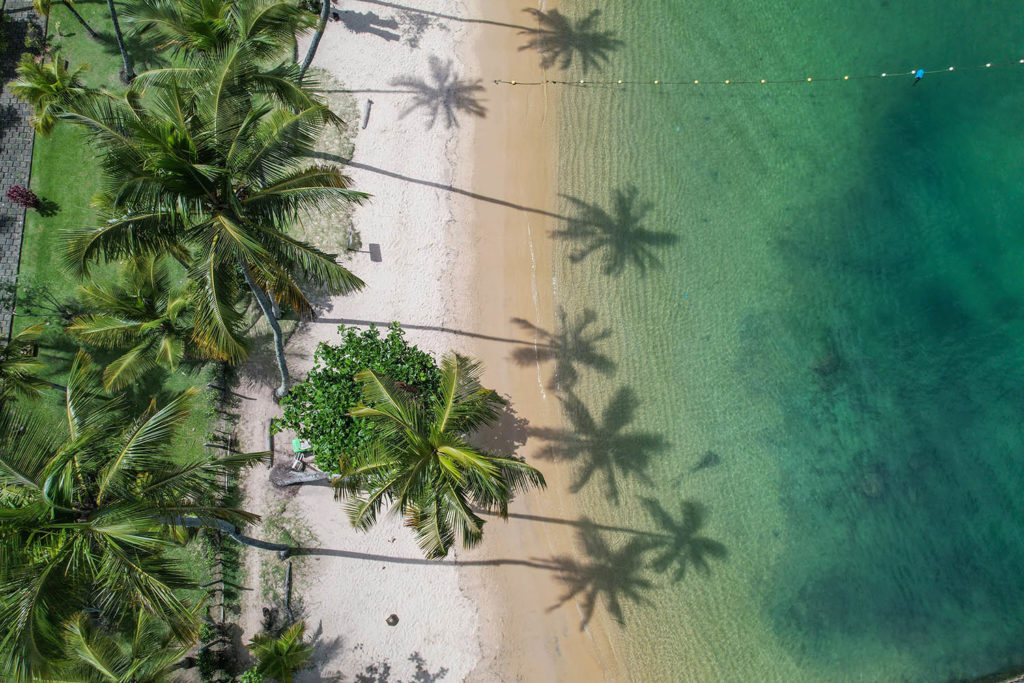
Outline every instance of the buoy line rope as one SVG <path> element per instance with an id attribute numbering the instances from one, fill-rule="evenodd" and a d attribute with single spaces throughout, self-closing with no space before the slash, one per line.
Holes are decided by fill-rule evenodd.
<path id="1" fill-rule="evenodd" d="M 735 80 L 730 79 L 720 80 L 704 80 L 698 79 L 682 81 L 668 81 L 659 79 L 649 80 L 597 80 L 583 79 L 567 81 L 561 80 L 527 81 L 494 79 L 495 84 L 518 86 L 562 85 L 567 86 L 611 86 L 634 85 L 660 86 L 731 85 L 757 85 L 847 81 L 888 78 L 915 77 L 921 70 L 916 68 L 909 71 L 884 72 L 864 75 L 848 75 L 821 78 L 815 77 L 779 79 Z M 996 63 L 989 62 L 982 65 L 962 67 L 952 66 L 939 69 L 923 70 L 924 75 L 933 74 L 948 73 L 956 71 L 972 71 L 1024 65 L 1024 59 L 1015 61 Z"/>

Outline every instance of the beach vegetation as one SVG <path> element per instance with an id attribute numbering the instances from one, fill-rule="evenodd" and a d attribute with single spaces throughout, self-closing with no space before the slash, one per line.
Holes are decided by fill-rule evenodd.
<path id="1" fill-rule="evenodd" d="M 92 283 L 79 286 L 77 299 L 87 312 L 75 317 L 68 327 L 68 332 L 89 345 L 106 349 L 127 349 L 125 353 L 107 364 L 103 372 L 104 385 L 107 391 L 125 388 L 151 369 L 160 365 L 173 373 L 185 360 L 212 359 L 227 359 L 227 351 L 208 344 L 201 347 L 195 343 L 196 335 L 203 337 L 202 332 L 197 332 L 193 312 L 194 287 L 190 281 L 174 282 L 166 258 L 143 255 L 129 260 L 121 269 L 119 279 L 111 285 Z M 214 335 L 206 335 L 206 339 L 215 339 Z"/>
<path id="2" fill-rule="evenodd" d="M 304 621 L 298 621 L 279 634 L 263 632 L 253 637 L 249 644 L 249 648 L 257 663 L 255 670 L 262 676 L 281 683 L 292 683 L 295 673 L 307 667 L 312 656 L 313 645 L 304 640 L 306 625 Z"/>
<path id="3" fill-rule="evenodd" d="M 250 0 L 246 2 L 231 0 L 138 0 L 127 7 L 126 15 L 132 34 L 152 40 L 160 50 L 189 59 L 199 56 L 212 56 L 239 45 L 245 45 L 250 54 L 262 61 L 282 58 L 291 51 L 295 43 L 295 36 L 313 25 L 315 18 L 303 5 L 292 0 Z"/>
<path id="4" fill-rule="evenodd" d="M 290 384 L 283 339 L 274 305 L 286 307 L 304 319 L 314 315 L 306 290 L 338 295 L 362 289 L 363 282 L 338 262 L 335 256 L 287 234 L 292 223 L 307 213 L 343 208 L 368 196 L 349 188 L 349 180 L 335 165 L 307 162 L 324 127 L 338 123 L 337 117 L 309 91 L 295 82 L 290 68 L 263 72 L 253 58 L 246 59 L 247 42 L 217 59 L 186 68 L 179 82 L 177 68 L 154 70 L 139 77 L 142 84 L 167 85 L 120 100 L 109 97 L 93 98 L 62 117 L 85 129 L 101 156 L 105 187 L 93 203 L 100 208 L 100 226 L 68 230 L 66 265 L 74 272 L 88 277 L 91 264 L 144 254 L 170 253 L 187 265 L 189 278 L 196 283 L 195 313 L 198 345 L 238 363 L 247 352 L 241 305 L 243 291 L 250 293 L 272 331 L 281 383 L 275 394 L 282 397 Z"/>
<path id="5" fill-rule="evenodd" d="M 57 116 L 68 109 L 75 100 L 88 92 L 79 75 L 90 67 L 84 63 L 71 70 L 58 52 L 53 55 L 52 59 L 40 61 L 30 53 L 23 54 L 16 71 L 18 78 L 10 84 L 10 90 L 15 96 L 31 105 L 34 111 L 31 122 L 35 130 L 41 135 L 48 135 L 57 123 Z"/>
<path id="6" fill-rule="evenodd" d="M 354 526 L 366 530 L 374 524 L 381 511 L 391 506 L 416 533 L 418 544 L 428 559 L 447 557 L 456 541 L 468 549 L 482 540 L 484 520 L 477 515 L 478 511 L 492 512 L 505 519 L 509 502 L 516 493 L 546 485 L 542 473 L 518 458 L 495 455 L 472 446 L 466 438 L 476 430 L 497 421 L 502 400 L 494 391 L 483 387 L 479 381 L 481 364 L 453 353 L 442 359 L 440 389 L 425 395 L 408 389 L 385 375 L 366 369 L 356 375 L 363 401 L 349 411 L 352 416 L 366 419 L 375 429 L 373 442 L 342 463 L 341 476 L 334 480 L 337 494 L 348 497 L 347 510 Z"/>
<path id="7" fill-rule="evenodd" d="M 36 345 L 44 327 L 43 322 L 23 328 L 6 343 L 0 346 L 0 401 L 15 398 L 32 400 L 40 397 L 44 391 L 54 388 L 64 390 L 61 386 L 50 382 L 42 378 L 39 373 L 43 368 L 43 363 L 39 360 Z"/>
<path id="8" fill-rule="evenodd" d="M 350 409 L 364 400 L 361 387 L 355 378 L 358 372 L 368 370 L 386 376 L 409 392 L 431 396 L 440 389 L 441 376 L 436 361 L 428 354 L 406 340 L 405 333 L 397 323 L 393 323 L 384 337 L 375 325 L 361 331 L 354 327 L 340 326 L 341 342 L 336 345 L 321 343 L 314 353 L 314 366 L 303 381 L 295 384 L 281 402 L 283 417 L 275 422 L 275 430 L 291 429 L 310 442 L 319 468 L 332 472 L 341 472 L 343 462 L 350 461 L 354 454 L 368 449 L 377 436 L 372 422 L 349 414 Z"/>
<path id="9" fill-rule="evenodd" d="M 107 623 L 120 625 L 141 609 L 161 619 L 180 641 L 194 639 L 195 613 L 178 591 L 195 586 L 184 567 L 168 552 L 188 540 L 184 520 L 203 527 L 221 521 L 238 525 L 258 519 L 252 514 L 214 502 L 223 478 L 261 459 L 263 454 L 201 455 L 189 458 L 172 458 L 170 451 L 175 431 L 186 422 L 195 390 L 182 391 L 159 409 L 154 400 L 143 411 L 135 411 L 123 399 L 104 396 L 98 369 L 84 353 L 76 355 L 63 396 L 63 425 L 11 410 L 0 415 L 0 490 L 5 507 L 0 526 L 0 671 L 17 680 L 44 672 L 64 652 L 63 626 L 82 610 Z"/>

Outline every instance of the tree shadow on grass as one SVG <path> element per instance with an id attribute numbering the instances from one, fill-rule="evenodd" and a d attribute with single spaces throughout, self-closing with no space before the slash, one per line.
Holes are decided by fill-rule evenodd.
<path id="1" fill-rule="evenodd" d="M 547 389 L 571 390 L 576 385 L 579 375 L 577 364 L 594 369 L 608 376 L 615 371 L 615 361 L 598 350 L 597 345 L 612 335 L 611 328 L 598 329 L 592 326 L 596 323 L 597 315 L 592 309 L 584 309 L 581 315 L 573 316 L 572 321 L 564 309 L 560 309 L 558 331 L 551 333 L 522 318 L 512 318 L 512 322 L 528 332 L 532 332 L 537 340 L 544 343 L 528 348 L 524 347 L 515 349 L 512 355 L 515 362 L 522 367 L 539 362 L 555 360 L 555 367 Z"/>
<path id="2" fill-rule="evenodd" d="M 590 69 L 596 69 L 608 62 L 610 53 L 618 49 L 623 43 L 615 37 L 614 31 L 599 31 L 596 25 L 601 10 L 594 9 L 584 18 L 574 22 L 555 9 L 546 12 L 533 8 L 523 9 L 538 21 L 539 27 L 520 31 L 520 33 L 529 36 L 528 42 L 519 47 L 519 51 L 534 50 L 541 55 L 541 68 L 546 69 L 556 66 L 565 71 L 575 63 L 585 75 Z"/>
<path id="3" fill-rule="evenodd" d="M 562 401 L 564 412 L 573 428 L 568 430 L 542 428 L 529 430 L 530 435 L 551 442 L 549 447 L 537 455 L 543 459 L 578 463 L 570 490 L 574 493 L 582 490 L 598 472 L 603 476 L 606 493 L 613 502 L 619 503 L 619 480 L 622 475 L 635 477 L 647 483 L 652 483 L 646 474 L 652 455 L 665 451 L 669 445 L 660 434 L 624 431 L 635 420 L 638 401 L 634 391 L 627 387 L 621 387 L 603 411 L 599 423 L 579 398 L 570 392 Z"/>
<path id="4" fill-rule="evenodd" d="M 414 91 L 413 102 L 400 114 L 403 118 L 413 111 L 422 110 L 427 118 L 427 128 L 432 129 L 440 117 L 449 129 L 458 126 L 458 115 L 485 117 L 487 110 L 479 100 L 480 94 L 484 89 L 480 80 L 461 80 L 453 70 L 453 63 L 450 59 L 446 62 L 433 55 L 429 59 L 430 81 L 408 75 L 394 79 L 389 84 Z"/>
<path id="5" fill-rule="evenodd" d="M 662 264 L 655 250 L 676 244 L 679 237 L 671 232 L 650 230 L 643 226 L 644 220 L 653 207 L 653 202 L 638 201 L 638 189 L 631 184 L 624 190 L 616 190 L 613 196 L 611 213 L 597 206 L 572 197 L 562 196 L 576 208 L 576 215 L 568 218 L 568 227 L 553 231 L 552 235 L 557 239 L 575 242 L 579 245 L 569 255 L 570 261 L 577 263 L 598 252 L 603 255 L 602 272 L 606 275 L 621 275 L 630 265 L 635 266 L 643 276 L 650 267 L 662 268 Z"/>

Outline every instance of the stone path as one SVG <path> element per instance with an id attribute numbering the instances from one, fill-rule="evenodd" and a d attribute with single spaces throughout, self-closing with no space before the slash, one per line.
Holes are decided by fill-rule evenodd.
<path id="1" fill-rule="evenodd" d="M 6 46 L 0 57 L 0 159 L 0 283 L 13 283 L 18 272 L 25 216 L 25 210 L 6 200 L 6 192 L 13 185 L 29 186 L 34 136 L 30 123 L 31 107 L 17 100 L 6 88 L 6 84 L 15 77 L 15 68 L 25 49 L 24 45 L 30 22 L 42 31 L 42 22 L 32 9 L 32 4 L 23 0 L 8 0 L 4 4 L 4 12 L 8 17 Z M 0 340 L 6 341 L 11 333 L 13 299 L 3 296 L 0 300 Z"/>

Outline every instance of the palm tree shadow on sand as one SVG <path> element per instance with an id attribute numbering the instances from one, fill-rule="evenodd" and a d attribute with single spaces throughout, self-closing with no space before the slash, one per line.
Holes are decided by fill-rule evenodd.
<path id="1" fill-rule="evenodd" d="M 393 86 L 405 88 L 413 93 L 412 103 L 400 114 L 403 118 L 415 110 L 422 110 L 427 118 L 427 128 L 432 129 L 439 119 L 443 119 L 447 128 L 458 127 L 458 115 L 466 115 L 484 117 L 487 111 L 479 98 L 485 88 L 479 79 L 473 81 L 461 80 L 453 70 L 453 63 L 450 59 L 446 62 L 433 55 L 429 59 L 430 81 L 410 76 L 406 76 L 394 79 L 389 83 Z"/>
<path id="2" fill-rule="evenodd" d="M 655 252 L 656 249 L 673 245 L 678 242 L 678 236 L 670 232 L 650 230 L 643 226 L 644 220 L 653 207 L 653 202 L 638 201 L 638 189 L 632 185 L 623 190 L 616 190 L 613 196 L 611 213 L 597 206 L 569 196 L 562 195 L 576 210 L 576 215 L 567 219 L 568 227 L 553 231 L 551 235 L 557 239 L 574 241 L 579 245 L 569 254 L 570 262 L 579 263 L 595 253 L 601 253 L 603 257 L 602 272 L 606 275 L 620 275 L 631 265 L 637 267 L 642 275 L 651 267 L 661 268 L 662 264 Z"/>
<path id="3" fill-rule="evenodd" d="M 598 68 L 609 61 L 609 54 L 622 46 L 622 42 L 616 38 L 614 32 L 597 30 L 596 25 L 601 10 L 594 9 L 584 18 L 574 22 L 556 10 L 543 11 L 533 8 L 523 9 L 538 21 L 538 28 L 520 31 L 520 34 L 531 36 L 527 43 L 519 47 L 519 51 L 534 50 L 541 55 L 541 68 L 546 69 L 556 66 L 562 70 L 568 70 L 575 62 L 585 75 L 589 70 Z"/>
<path id="4" fill-rule="evenodd" d="M 579 463 L 569 491 L 576 493 L 583 489 L 597 473 L 602 473 L 607 496 L 615 503 L 619 503 L 619 479 L 623 474 L 651 483 L 646 473 L 652 455 L 666 450 L 669 445 L 660 434 L 624 431 L 635 420 L 638 401 L 634 391 L 627 387 L 621 387 L 602 412 L 600 422 L 595 419 L 580 399 L 570 391 L 562 400 L 564 412 L 573 429 L 568 430 L 534 428 L 529 430 L 530 435 L 551 442 L 548 448 L 538 453 L 538 458 Z"/>
<path id="5" fill-rule="evenodd" d="M 592 618 L 598 602 L 603 601 L 611 615 L 621 624 L 626 624 L 622 606 L 624 600 L 637 604 L 649 604 L 642 594 L 654 588 L 654 583 L 645 576 L 648 566 L 644 560 L 647 541 L 640 538 L 633 538 L 616 548 L 609 544 L 593 526 L 586 525 L 581 528 L 578 538 L 586 558 L 585 562 L 569 556 L 561 556 L 550 559 L 551 569 L 557 572 L 559 579 L 564 585 L 564 591 L 556 603 L 547 609 L 552 611 L 574 600 L 578 601 L 581 619 L 580 630 L 584 629 Z"/>
<path id="6" fill-rule="evenodd" d="M 613 374 L 616 365 L 612 359 L 598 350 L 598 344 L 612 335 L 611 327 L 601 329 L 596 326 L 597 314 L 591 309 L 584 309 L 581 315 L 573 316 L 572 321 L 564 309 L 560 309 L 558 331 L 551 333 L 522 318 L 512 318 L 512 322 L 525 331 L 533 334 L 538 343 L 534 346 L 516 348 L 511 354 L 517 365 L 525 366 L 554 359 L 555 367 L 547 388 L 570 390 L 575 386 L 579 376 L 578 365 L 594 369 L 606 375 Z"/>

